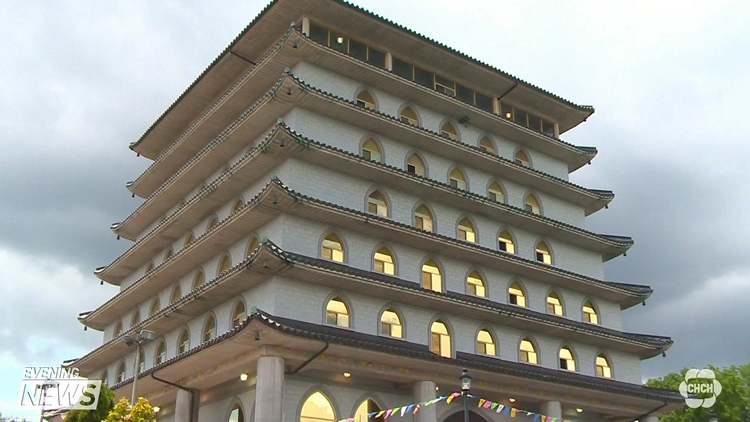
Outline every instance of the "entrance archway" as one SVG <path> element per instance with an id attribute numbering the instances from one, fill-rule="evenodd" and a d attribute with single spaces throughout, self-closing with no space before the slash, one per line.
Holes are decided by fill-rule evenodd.
<path id="1" fill-rule="evenodd" d="M 443 422 L 464 422 L 464 413 L 463 408 L 455 413 L 446 418 Z M 470 410 L 469 413 L 469 422 L 489 422 L 485 418 L 474 412 Z"/>

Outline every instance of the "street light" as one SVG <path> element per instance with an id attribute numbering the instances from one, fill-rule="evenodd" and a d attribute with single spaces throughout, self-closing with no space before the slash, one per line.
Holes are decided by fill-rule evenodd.
<path id="1" fill-rule="evenodd" d="M 714 412 L 712 412 L 709 419 L 710 422 L 719 422 L 719 420 L 718 415 Z"/>
<path id="2" fill-rule="evenodd" d="M 464 396 L 464 422 L 469 422 L 469 416 L 468 397 L 471 386 L 471 377 L 469 374 L 467 369 L 463 369 L 461 376 L 460 376 L 462 392 Z"/>
<path id="3" fill-rule="evenodd" d="M 155 332 L 147 330 L 141 330 L 135 337 L 135 338 L 129 335 L 125 336 L 125 341 L 128 346 L 136 346 L 136 356 L 134 370 L 134 377 L 131 395 L 131 406 L 135 406 L 136 391 L 139 372 L 140 362 L 141 346 L 146 343 L 155 339 L 156 337 Z"/>

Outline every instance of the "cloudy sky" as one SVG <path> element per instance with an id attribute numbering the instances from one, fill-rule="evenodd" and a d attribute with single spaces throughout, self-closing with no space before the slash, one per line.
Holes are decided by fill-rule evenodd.
<path id="1" fill-rule="evenodd" d="M 656 291 L 645 307 L 638 306 L 624 313 L 626 330 L 672 336 L 676 343 L 666 356 L 643 362 L 644 378 L 685 368 L 750 362 L 749 307 L 744 303 L 750 295 L 750 261 L 747 257 L 749 179 L 746 162 L 750 149 L 745 132 L 750 94 L 750 6 L 739 2 L 531 2 L 469 1 L 459 4 L 452 0 L 362 0 L 355 3 L 577 103 L 595 105 L 597 113 L 563 138 L 572 144 L 596 146 L 600 152 L 594 163 L 572 174 L 571 181 L 595 188 L 611 189 L 618 195 L 611 207 L 589 218 L 588 227 L 594 231 L 634 236 L 637 245 L 627 254 L 606 265 L 609 280 L 651 285 Z M 16 407 L 23 366 L 58 365 L 62 360 L 77 357 L 101 343 L 101 332 L 83 330 L 76 320 L 77 313 L 93 309 L 117 291 L 113 286 L 100 286 L 91 270 L 107 264 L 129 245 L 109 232 L 108 225 L 123 218 L 140 203 L 123 187 L 149 164 L 127 149 L 265 5 L 267 0 L 209 2 L 189 1 L 54 2 L 0 0 L 2 55 L 0 59 L 0 343 L 0 413 L 33 415 Z"/>

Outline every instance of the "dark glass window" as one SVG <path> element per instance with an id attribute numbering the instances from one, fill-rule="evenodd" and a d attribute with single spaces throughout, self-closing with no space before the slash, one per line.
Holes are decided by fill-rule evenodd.
<path id="1" fill-rule="evenodd" d="M 527 113 L 523 111 L 516 109 L 515 110 L 515 114 L 513 118 L 514 122 L 518 124 L 523 126 L 527 126 Z"/>
<path id="2" fill-rule="evenodd" d="M 363 61 L 367 61 L 367 46 L 357 41 L 350 40 L 349 51 L 350 55 L 358 59 Z"/>
<path id="3" fill-rule="evenodd" d="M 448 79 L 435 74 L 435 87 L 434 89 L 438 91 L 451 96 L 455 96 L 455 82 Z"/>
<path id="4" fill-rule="evenodd" d="M 474 90 L 470 89 L 459 84 L 456 84 L 456 97 L 461 101 L 473 105 L 474 103 Z"/>
<path id="5" fill-rule="evenodd" d="M 528 118 L 529 123 L 528 127 L 533 130 L 538 132 L 542 132 L 542 121 L 540 117 L 530 114 L 529 113 Z"/>
<path id="6" fill-rule="evenodd" d="M 554 137 L 554 126 L 555 125 L 550 122 L 543 120 L 542 123 L 542 130 L 545 135 L 552 137 Z"/>
<path id="7" fill-rule="evenodd" d="M 336 32 L 331 31 L 330 38 L 330 46 L 335 49 L 344 53 L 348 53 L 348 37 L 344 36 L 345 35 L 334 33 Z"/>
<path id="8" fill-rule="evenodd" d="M 369 46 L 368 63 L 369 63 L 375 66 L 385 69 L 386 66 L 385 53 L 375 49 Z"/>
<path id="9" fill-rule="evenodd" d="M 310 38 L 315 41 L 319 43 L 324 45 L 328 45 L 328 37 L 329 31 L 326 29 L 313 24 L 310 24 Z"/>
<path id="10" fill-rule="evenodd" d="M 434 80 L 433 73 L 425 70 L 418 67 L 414 66 L 414 81 L 424 86 L 429 88 L 434 89 Z"/>
<path id="11" fill-rule="evenodd" d="M 413 80 L 413 66 L 410 64 L 394 57 L 392 61 L 393 61 L 393 72 L 397 75 L 405 78 L 409 80 Z"/>
<path id="12" fill-rule="evenodd" d="M 492 113 L 493 111 L 493 101 L 491 97 L 476 92 L 475 94 L 476 102 L 476 106 L 485 111 Z"/>

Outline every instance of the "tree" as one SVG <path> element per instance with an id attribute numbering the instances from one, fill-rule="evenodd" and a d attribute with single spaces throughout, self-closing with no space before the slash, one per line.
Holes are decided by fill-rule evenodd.
<path id="1" fill-rule="evenodd" d="M 717 397 L 716 402 L 711 408 L 690 408 L 686 406 L 683 408 L 664 415 L 660 418 L 660 422 L 687 422 L 708 421 L 712 412 L 716 413 L 721 422 L 750 422 L 750 364 L 739 366 L 733 366 L 725 368 L 708 367 L 714 371 L 717 380 L 722 384 L 721 394 Z M 685 368 L 679 373 L 673 373 L 661 378 L 649 380 L 646 384 L 651 387 L 678 390 L 681 382 L 685 381 L 685 375 L 689 368 Z"/>
<path id="2" fill-rule="evenodd" d="M 105 419 L 114 407 L 114 392 L 103 382 L 102 384 L 96 409 L 90 410 L 71 410 L 66 417 L 66 422 L 99 422 Z"/>
<path id="3" fill-rule="evenodd" d="M 105 422 L 157 422 L 157 420 L 153 409 L 149 402 L 144 397 L 139 397 L 137 403 L 131 408 L 129 401 L 125 398 L 123 398 L 117 403 L 104 421 Z"/>

